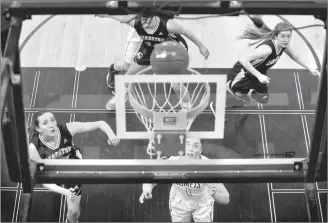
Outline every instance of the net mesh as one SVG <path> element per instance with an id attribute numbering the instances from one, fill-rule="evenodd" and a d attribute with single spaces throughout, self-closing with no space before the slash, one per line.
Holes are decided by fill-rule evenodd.
<path id="1" fill-rule="evenodd" d="M 191 82 L 187 80 L 182 83 L 156 82 L 139 82 L 130 84 L 128 93 L 135 99 L 138 104 L 150 113 L 159 112 L 175 114 L 185 110 L 187 111 L 200 106 L 204 103 L 208 103 L 210 91 L 209 90 L 209 83 Z M 154 128 L 154 120 L 152 116 L 143 114 L 135 110 L 135 113 L 138 118 L 144 125 L 148 132 L 153 132 Z M 152 158 L 157 155 L 155 148 L 155 144 L 154 139 L 150 139 L 147 148 L 147 154 Z M 187 116 L 187 124 L 185 128 L 186 133 L 189 130 L 198 114 L 195 113 Z M 146 74 L 153 75 L 151 68 L 147 68 L 136 74 L 138 75 L 142 75 Z M 201 75 L 200 73 L 192 69 L 188 69 L 191 75 Z M 161 75 L 157 76 L 161 79 Z"/>

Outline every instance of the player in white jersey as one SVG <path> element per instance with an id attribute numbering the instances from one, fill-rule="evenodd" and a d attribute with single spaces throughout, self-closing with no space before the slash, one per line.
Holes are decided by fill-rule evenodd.
<path id="1" fill-rule="evenodd" d="M 213 222 L 214 201 L 223 204 L 229 204 L 229 194 L 223 184 L 197 183 L 174 183 L 172 186 L 170 191 L 169 206 L 172 222 L 190 222 L 192 218 L 196 222 Z M 186 141 L 185 156 L 170 157 L 169 160 L 188 159 L 209 159 L 201 154 L 202 148 L 200 139 L 194 138 L 187 138 Z M 142 184 L 142 193 L 139 200 L 142 204 L 145 199 L 152 199 L 152 190 L 156 184 Z"/>

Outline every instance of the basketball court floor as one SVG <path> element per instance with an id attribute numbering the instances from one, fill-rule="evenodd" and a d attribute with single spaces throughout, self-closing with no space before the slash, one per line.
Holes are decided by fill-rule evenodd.
<path id="1" fill-rule="evenodd" d="M 24 101 L 26 109 L 25 116 L 29 126 L 32 122 L 34 113 L 45 108 L 53 110 L 58 122 L 87 121 L 105 120 L 115 131 L 116 125 L 115 112 L 106 110 L 105 105 L 110 96 L 110 91 L 104 81 L 107 73 L 107 67 L 112 63 L 123 58 L 125 41 L 129 28 L 114 21 L 101 19 L 90 16 L 55 16 L 42 26 L 29 40 L 21 51 L 22 69 L 24 80 Z M 203 145 L 204 155 L 210 158 L 257 158 L 270 157 L 281 158 L 286 156 L 285 152 L 294 152 L 294 158 L 306 158 L 308 153 L 314 121 L 319 79 L 300 67 L 284 55 L 269 74 L 271 81 L 269 89 L 271 98 L 268 104 L 263 106 L 253 103 L 241 109 L 232 108 L 233 101 L 228 98 L 226 112 L 228 119 L 224 129 L 224 139 L 205 140 Z M 272 222 L 291 221 L 308 222 L 303 184 L 297 183 L 265 183 L 259 184 L 225 184 L 230 194 L 230 203 L 226 205 L 215 205 L 214 221 L 227 222 L 244 222 L 259 221 Z M 153 192 L 153 199 L 141 204 L 137 201 L 141 193 L 141 185 L 123 185 L 83 185 L 80 222 L 95 221 L 105 222 L 114 221 L 153 221 L 170 222 L 168 199 L 170 185 L 158 185 Z M 241 48 L 246 46 L 245 42 L 235 40 L 249 21 L 246 17 L 226 17 L 192 20 L 190 15 L 178 21 L 192 30 L 199 30 L 197 35 L 210 50 L 210 58 L 205 61 L 195 46 L 189 42 L 191 62 L 191 67 L 203 74 L 220 75 L 225 74 L 233 65 Z M 106 136 L 100 131 L 79 135 L 74 138 L 75 144 L 81 148 L 84 159 L 144 159 L 149 157 L 146 153 L 147 140 L 122 140 L 118 147 L 108 146 Z M 40 185 L 36 185 L 32 207 L 32 221 L 63 221 L 66 210 L 65 199 L 60 195 L 48 191 Z M 17 221 L 21 192 L 21 186 L 9 180 L 2 151 L 1 182 L 1 221 Z M 293 35 L 293 43 L 297 45 L 296 50 L 307 58 L 311 63 L 316 64 L 316 60 L 310 49 L 312 48 L 320 63 L 323 53 L 325 32 L 320 26 L 301 30 Z M 203 132 L 212 125 L 214 117 L 209 107 L 195 121 L 192 127 Z M 320 198 L 321 221 L 327 222 L 327 188 L 326 182 L 317 184 L 317 192 Z M 28 36 L 48 16 L 35 16 L 31 21 L 26 21 L 21 38 L 22 45 Z M 321 23 L 312 17 L 304 16 L 282 16 L 296 27 Z M 127 111 L 127 119 L 132 130 L 141 130 L 143 126 L 130 107 Z M 271 28 L 282 19 L 275 16 L 263 16 L 265 20 Z M 88 68 L 84 71 L 77 71 L 75 67 L 82 64 Z"/>

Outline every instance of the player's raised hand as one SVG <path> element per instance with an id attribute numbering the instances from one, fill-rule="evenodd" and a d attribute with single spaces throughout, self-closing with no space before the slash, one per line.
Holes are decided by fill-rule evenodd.
<path id="1" fill-rule="evenodd" d="M 152 193 L 149 191 L 144 192 L 146 191 L 144 191 L 141 195 L 139 199 L 139 201 L 141 204 L 145 202 L 143 201 L 146 199 L 152 199 Z"/>
<path id="2" fill-rule="evenodd" d="M 269 84 L 270 82 L 270 78 L 268 76 L 261 74 L 263 75 L 258 76 L 259 83 L 260 82 L 263 84 Z"/>
<path id="3" fill-rule="evenodd" d="M 308 70 L 315 76 L 319 76 L 320 78 L 320 74 L 321 75 L 319 70 L 314 68 Z"/>
<path id="4" fill-rule="evenodd" d="M 144 199 L 152 199 L 152 190 L 154 185 L 152 184 L 148 184 L 146 183 L 142 185 L 142 193 L 139 199 L 139 202 L 142 203 L 144 202 Z"/>
<path id="5" fill-rule="evenodd" d="M 206 59 L 207 59 L 209 55 L 209 51 L 203 44 L 199 49 L 201 53 L 204 57 Z"/>

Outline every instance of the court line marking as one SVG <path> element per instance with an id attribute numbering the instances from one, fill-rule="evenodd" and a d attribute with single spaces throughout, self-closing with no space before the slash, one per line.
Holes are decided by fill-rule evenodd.
<path id="1" fill-rule="evenodd" d="M 296 74 L 294 71 L 293 75 L 294 77 L 294 81 L 296 88 L 296 92 L 298 101 L 299 109 L 302 110 L 301 104 L 300 99 L 301 101 L 300 96 L 300 94 L 296 78 Z"/>
<path id="2" fill-rule="evenodd" d="M 264 159 L 270 159 L 269 155 L 268 157 L 269 151 L 268 146 L 266 133 L 264 116 L 263 115 L 259 115 L 261 131 L 262 143 L 263 144 L 262 147 Z M 270 183 L 266 183 L 267 187 L 269 202 L 269 204 L 271 221 L 272 223 L 274 218 L 276 223 L 276 213 L 274 201 L 272 198 L 272 194 L 270 188 Z M 260 104 L 257 105 L 260 107 Z"/>
<path id="3" fill-rule="evenodd" d="M 75 71 L 74 76 L 73 90 L 72 95 L 71 108 L 75 107 L 74 106 L 74 100 L 76 88 L 76 84 L 77 74 L 79 72 Z"/>
<path id="4" fill-rule="evenodd" d="M 303 115 L 301 115 L 301 119 L 303 132 L 304 136 L 305 143 L 307 155 L 308 158 L 309 156 L 309 146 L 308 142 L 309 143 L 307 139 L 307 136 L 305 126 L 304 119 Z"/>
<path id="5" fill-rule="evenodd" d="M 298 100 L 298 104 L 300 109 L 300 111 L 304 109 L 304 106 L 302 109 L 302 102 L 303 98 L 300 91 L 298 84 L 301 84 L 297 81 L 300 81 L 297 78 L 298 73 L 295 73 L 294 71 L 294 78 Z M 303 114 L 301 114 L 302 127 L 304 135 L 305 143 L 307 153 L 307 157 L 309 153 L 308 148 L 308 143 L 307 136 L 305 132 L 303 116 Z M 273 187 L 273 183 L 271 183 L 271 186 L 272 190 L 277 191 L 278 191 L 282 190 L 287 191 L 287 190 L 291 192 L 299 190 L 303 190 L 304 192 L 304 189 L 274 189 Z"/>
<path id="6" fill-rule="evenodd" d="M 299 105 L 301 105 L 301 109 L 305 109 L 304 105 L 304 101 L 303 98 L 301 85 L 299 77 L 299 73 L 297 71 L 296 74 L 296 79 L 298 86 L 300 94 L 300 97 L 301 101 L 300 99 L 301 104 Z"/>
<path id="7" fill-rule="evenodd" d="M 327 192 L 327 189 L 323 188 L 318 188 L 317 190 L 321 192 Z"/>
<path id="8" fill-rule="evenodd" d="M 76 72 L 76 77 L 74 80 L 75 91 L 73 91 L 72 103 L 71 104 L 72 108 L 75 108 L 76 106 L 78 94 L 79 85 L 80 75 L 81 72 Z M 66 196 L 65 197 L 65 199 L 63 194 L 61 197 L 61 204 L 60 209 L 59 222 L 64 222 L 66 218 L 67 201 L 67 197 Z M 75 118 L 75 113 L 71 113 L 70 116 L 70 122 L 74 122 Z"/>
<path id="9" fill-rule="evenodd" d="M 18 193 L 19 193 L 17 203 L 18 201 L 17 206 L 17 210 L 16 210 L 14 222 L 17 222 L 19 212 L 20 208 L 20 203 L 22 190 L 19 190 Z"/>
<path id="10" fill-rule="evenodd" d="M 318 194 L 317 193 L 318 196 L 319 206 L 321 221 L 324 222 L 324 220 L 322 208 L 321 200 L 320 193 L 326 193 L 327 195 L 327 192 L 317 192 Z"/>
<path id="11" fill-rule="evenodd" d="M 17 202 L 19 190 L 11 190 L 12 192 L 15 191 L 15 194 L 14 207 L 12 215 L 12 222 L 14 222 L 14 219 L 16 215 L 15 216 Z"/>
<path id="12" fill-rule="evenodd" d="M 265 131 L 264 126 L 262 122 L 262 117 L 263 116 L 259 115 L 260 126 L 261 132 L 262 143 L 263 157 L 264 159 L 268 158 L 267 155 L 268 153 L 266 151 L 267 149 L 265 147 L 265 140 L 266 134 L 264 133 Z M 267 184 L 267 189 L 269 202 L 269 206 L 271 222 L 273 222 L 273 219 L 277 219 L 276 218 L 274 207 L 275 204 L 271 202 L 273 202 L 271 195 L 270 186 L 269 188 L 269 183 L 265 183 Z M 258 106 L 260 107 L 259 103 Z M 273 212 L 272 210 L 273 207 Z"/>
<path id="13" fill-rule="evenodd" d="M 1 186 L 1 190 L 18 190 L 18 187 L 5 187 Z"/>
<path id="14" fill-rule="evenodd" d="M 18 192 L 17 188 L 1 188 L 1 191 L 7 192 L 11 191 L 9 192 Z"/>
<path id="15" fill-rule="evenodd" d="M 289 192 L 285 191 L 275 191 L 271 193 L 276 194 L 305 194 L 305 191 L 295 191 L 291 192 L 287 191 Z"/>
<path id="16" fill-rule="evenodd" d="M 287 189 L 280 188 L 276 189 L 272 189 L 272 191 L 278 192 L 282 191 L 280 192 L 286 191 L 284 192 L 292 191 L 290 192 L 297 191 L 304 191 L 304 189 L 300 188 L 291 188 Z"/>

